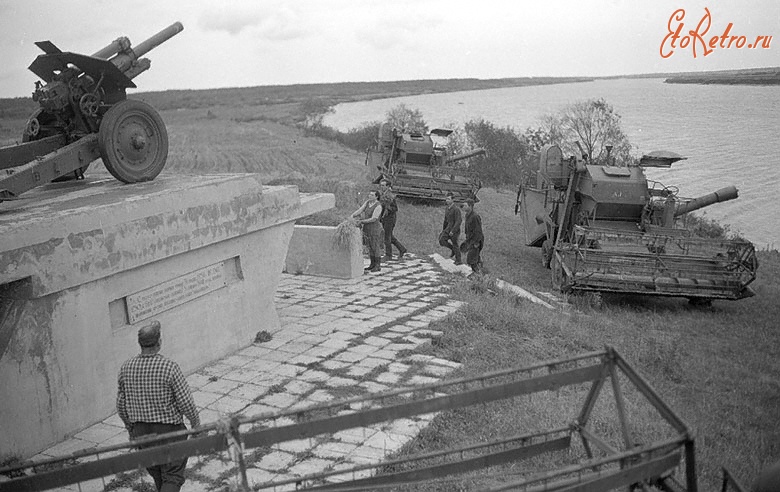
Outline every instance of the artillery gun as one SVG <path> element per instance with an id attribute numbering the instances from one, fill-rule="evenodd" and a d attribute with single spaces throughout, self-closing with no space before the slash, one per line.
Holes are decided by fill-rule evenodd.
<path id="1" fill-rule="evenodd" d="M 648 183 L 644 170 L 648 167 L 668 167 L 685 157 L 669 152 L 652 152 L 642 157 L 635 166 L 597 165 L 578 155 L 565 159 L 558 145 L 548 145 L 541 150 L 538 170 L 533 178 L 519 187 L 515 211 L 522 214 L 526 245 L 542 247 L 542 265 L 552 269 L 553 286 L 562 291 L 592 291 L 687 297 L 693 303 L 708 302 L 714 299 L 739 299 L 755 295 L 748 285 L 755 279 L 758 265 L 754 246 L 749 241 L 701 238 L 694 237 L 687 229 L 675 227 L 675 218 L 713 204 L 737 198 L 737 190 L 733 185 L 690 201 L 677 197 L 677 188 Z"/>
<path id="2" fill-rule="evenodd" d="M 433 137 L 447 138 L 453 130 L 443 129 L 435 129 L 427 134 L 401 131 L 386 124 L 381 124 L 376 146 L 367 150 L 366 165 L 378 169 L 380 174 L 373 182 L 377 183 L 384 178 L 393 182 L 393 192 L 399 196 L 438 200 L 444 200 L 449 193 L 453 194 L 456 200 L 475 199 L 481 185 L 477 173 L 468 166 L 457 164 L 463 161 L 487 153 L 484 149 L 476 149 L 470 152 L 453 155 L 448 155 L 446 147 L 438 143 Z"/>
<path id="3" fill-rule="evenodd" d="M 168 138 L 165 126 L 157 111 L 144 102 L 126 99 L 126 89 L 136 87 L 132 80 L 150 67 L 150 60 L 142 56 L 183 30 L 182 23 L 176 22 L 133 48 L 126 37 L 119 38 L 90 56 L 62 51 L 48 40 L 35 43 L 44 53 L 36 58 L 28 68 L 46 83 L 37 82 L 32 97 L 40 106 L 30 117 L 23 132 L 21 144 L 0 148 L 0 180 L 0 201 L 17 199 L 24 192 L 48 182 L 82 178 L 91 161 L 101 158 L 107 170 L 120 181 L 130 183 L 153 180 L 165 167 L 168 151 Z"/>

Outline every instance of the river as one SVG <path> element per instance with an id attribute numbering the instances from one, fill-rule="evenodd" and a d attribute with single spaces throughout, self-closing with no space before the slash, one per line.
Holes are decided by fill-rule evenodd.
<path id="1" fill-rule="evenodd" d="M 780 86 L 746 86 L 665 84 L 662 79 L 609 79 L 590 82 L 471 91 L 413 96 L 340 104 L 324 120 L 325 124 L 343 131 L 358 126 L 363 122 L 384 120 L 387 111 L 401 103 L 420 111 L 430 128 L 461 126 L 467 121 L 482 118 L 502 127 L 509 126 L 521 132 L 530 127 L 538 126 L 539 118 L 575 101 L 604 97 L 622 117 L 622 127 L 634 147 L 636 156 L 655 150 L 668 150 L 684 155 L 688 159 L 674 164 L 671 169 L 647 169 L 648 178 L 678 187 L 682 197 L 695 197 L 731 184 L 739 189 L 739 199 L 706 207 L 706 217 L 716 220 L 755 243 L 758 248 L 780 249 L 780 204 L 777 199 L 780 189 Z"/>

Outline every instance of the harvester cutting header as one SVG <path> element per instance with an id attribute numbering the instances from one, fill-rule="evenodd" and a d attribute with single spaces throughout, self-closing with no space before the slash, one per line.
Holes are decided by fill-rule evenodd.
<path id="1" fill-rule="evenodd" d="M 533 181 L 520 186 L 515 212 L 522 214 L 526 245 L 542 247 L 542 265 L 552 269 L 553 285 L 563 291 L 598 291 L 686 297 L 693 302 L 707 302 L 712 299 L 739 299 L 754 295 L 748 285 L 755 279 L 758 266 L 754 247 L 749 241 L 696 238 L 686 229 L 675 227 L 676 218 L 709 205 L 737 198 L 737 190 L 733 185 L 692 200 L 680 199 L 676 188 L 649 184 L 644 172 L 645 167 L 668 167 L 685 157 L 669 152 L 652 152 L 642 157 L 636 166 L 595 165 L 579 156 L 564 158 L 558 145 L 547 145 L 540 152 L 539 168 Z"/>
<path id="2" fill-rule="evenodd" d="M 166 162 L 168 150 L 167 131 L 158 113 L 149 104 L 126 99 L 126 89 L 136 87 L 132 80 L 151 66 L 150 60 L 142 56 L 183 30 L 182 23 L 176 22 L 133 48 L 127 37 L 120 37 L 90 56 L 62 51 L 49 41 L 34 43 L 45 53 L 38 56 L 28 68 L 46 83 L 37 82 L 32 97 L 40 106 L 29 119 L 22 134 L 22 144 L 0 148 L 0 170 L 6 170 L 0 177 L 0 201 L 16 199 L 21 193 L 52 181 L 81 178 L 91 162 L 101 157 L 107 170 L 120 181 L 131 183 L 154 179 L 162 170 Z"/>

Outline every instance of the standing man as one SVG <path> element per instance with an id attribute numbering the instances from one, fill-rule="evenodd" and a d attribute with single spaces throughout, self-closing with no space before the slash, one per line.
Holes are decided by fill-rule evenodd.
<path id="1" fill-rule="evenodd" d="M 125 362 L 121 367 L 118 378 L 117 411 L 129 432 L 131 441 L 150 434 L 163 434 L 187 429 L 183 422 L 183 416 L 187 416 L 192 428 L 200 426 L 199 415 L 188 385 L 178 364 L 160 355 L 161 341 L 161 327 L 157 320 L 138 330 L 138 342 L 141 348 L 141 353 Z M 181 461 L 146 468 L 154 481 L 158 492 L 178 492 L 185 480 L 184 475 L 187 459 Z M 186 440 L 185 435 L 175 440 Z"/>
<path id="2" fill-rule="evenodd" d="M 461 212 L 454 200 L 454 194 L 448 193 L 445 199 L 446 207 L 443 229 L 439 237 L 439 244 L 450 249 L 451 253 L 450 258 L 454 257 L 456 266 L 462 264 L 461 257 L 461 251 L 458 245 L 461 223 Z"/>
<path id="3" fill-rule="evenodd" d="M 484 239 L 481 218 L 479 214 L 474 211 L 474 199 L 467 199 L 463 205 L 463 209 L 465 214 L 465 240 L 461 246 L 461 250 L 467 254 L 467 263 L 475 273 L 481 273 L 483 269 L 480 255 L 484 244 Z"/>
<path id="4" fill-rule="evenodd" d="M 405 247 L 394 237 L 393 232 L 396 223 L 397 211 L 398 209 L 395 196 L 392 190 L 392 186 L 388 180 L 382 179 L 379 184 L 381 197 L 380 201 L 383 207 L 381 222 L 384 232 L 385 255 L 383 259 L 385 261 L 392 260 L 392 246 L 395 245 L 399 252 L 398 259 L 401 260 L 407 251 Z"/>

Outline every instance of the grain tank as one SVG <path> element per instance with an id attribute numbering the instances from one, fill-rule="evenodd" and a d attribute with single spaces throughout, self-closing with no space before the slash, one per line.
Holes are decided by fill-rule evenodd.
<path id="1" fill-rule="evenodd" d="M 754 294 L 748 286 L 755 278 L 758 265 L 754 247 L 749 241 L 702 238 L 693 237 L 687 229 L 676 227 L 676 219 L 685 214 L 716 203 L 738 198 L 737 188 L 730 186 L 690 201 L 677 196 L 677 189 L 648 181 L 644 169 L 648 167 L 667 167 L 685 158 L 674 153 L 661 151 L 644 155 L 637 164 L 628 166 L 596 165 L 578 156 L 565 158 L 558 145 L 547 145 L 540 152 L 539 168 L 530 181 L 520 186 L 515 211 L 522 215 L 526 245 L 541 247 L 543 265 L 552 269 L 553 285 L 562 291 L 598 291 L 686 297 L 695 302 L 717 299 L 740 299 Z"/>

